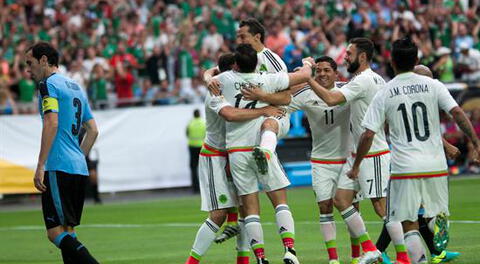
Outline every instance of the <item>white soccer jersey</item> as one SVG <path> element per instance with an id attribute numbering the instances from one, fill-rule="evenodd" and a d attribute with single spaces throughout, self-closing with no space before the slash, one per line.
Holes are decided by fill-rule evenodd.
<path id="1" fill-rule="evenodd" d="M 261 52 L 257 53 L 258 62 L 257 63 L 256 72 L 260 73 L 261 72 L 275 73 L 278 72 L 287 72 L 287 68 L 285 63 L 283 61 L 278 55 L 267 48 L 264 48 Z"/>
<path id="2" fill-rule="evenodd" d="M 294 94 L 291 102 L 288 108 L 289 112 L 300 110 L 304 110 L 309 122 L 313 141 L 311 157 L 313 162 L 323 163 L 328 164 L 343 163 L 351 150 L 349 136 L 350 112 L 350 108 L 348 104 L 344 104 L 336 106 L 330 107 L 312 91 L 308 85 Z M 341 90 L 336 86 L 331 91 Z"/>
<path id="3" fill-rule="evenodd" d="M 357 146 L 361 135 L 364 131 L 364 129 L 361 125 L 368 107 L 377 92 L 383 88 L 385 84 L 385 82 L 383 78 L 369 68 L 352 78 L 352 80 L 342 87 L 339 91 L 343 94 L 350 106 L 351 113 L 350 117 L 352 137 L 353 140 L 354 152 L 356 152 Z M 389 149 L 385 136 L 382 124 L 382 129 L 379 129 L 377 134 L 375 135 L 369 155 L 374 155 L 379 153 L 383 153 Z"/>
<path id="4" fill-rule="evenodd" d="M 225 100 L 222 96 L 213 96 L 208 93 L 207 94 L 205 101 L 206 130 L 206 136 L 204 142 L 207 145 L 220 150 L 225 150 L 226 146 L 225 133 L 226 133 L 225 126 L 225 120 L 217 113 L 225 106 L 231 106 Z"/>
<path id="5" fill-rule="evenodd" d="M 248 88 L 252 85 L 256 85 L 268 93 L 272 93 L 287 89 L 289 85 L 289 79 L 288 74 L 284 72 L 276 73 L 241 73 L 234 71 L 227 71 L 215 77 L 221 82 L 222 93 L 227 102 L 237 108 L 252 109 L 267 106 L 267 103 L 259 101 L 253 101 L 245 100 L 240 90 L 244 88 Z M 227 149 L 252 147 L 259 144 L 259 131 L 264 118 L 258 118 L 253 120 L 242 122 L 226 122 L 226 133 Z"/>
<path id="6" fill-rule="evenodd" d="M 389 125 L 390 137 L 392 145 L 392 179 L 400 179 L 447 176 L 447 165 L 441 137 L 439 115 L 439 108 L 447 112 L 458 105 L 441 82 L 430 78 L 409 72 L 397 76 L 385 85 L 387 86 L 377 94 L 369 107 L 362 126 L 375 132 L 383 132 L 383 124 L 386 120 Z"/>

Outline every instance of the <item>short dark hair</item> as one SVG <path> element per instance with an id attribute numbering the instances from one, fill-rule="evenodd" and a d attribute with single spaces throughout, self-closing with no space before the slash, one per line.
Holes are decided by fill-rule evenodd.
<path id="1" fill-rule="evenodd" d="M 248 32 L 253 35 L 260 34 L 260 40 L 263 44 L 265 37 L 265 29 L 264 27 L 257 19 L 253 18 L 249 18 L 245 20 L 243 20 L 240 22 L 239 27 L 248 26 L 249 28 Z"/>
<path id="2" fill-rule="evenodd" d="M 331 57 L 327 56 L 322 56 L 318 58 L 315 61 L 315 63 L 324 62 L 328 62 L 333 70 L 336 71 L 337 71 L 337 64 Z"/>
<path id="3" fill-rule="evenodd" d="M 199 109 L 195 109 L 193 115 L 194 113 L 194 117 L 196 118 L 199 118 L 200 117 L 200 113 Z"/>
<path id="4" fill-rule="evenodd" d="M 371 40 L 367 38 L 360 37 L 358 38 L 354 38 L 350 40 L 350 44 L 354 44 L 357 49 L 357 57 L 360 53 L 365 52 L 367 59 L 369 62 L 372 60 L 374 51 L 374 44 Z"/>
<path id="5" fill-rule="evenodd" d="M 42 56 L 46 56 L 49 65 L 57 66 L 58 68 L 59 55 L 58 51 L 50 44 L 46 42 L 39 42 L 26 49 L 25 53 L 27 53 L 31 50 L 32 51 L 32 55 L 35 59 L 40 60 Z"/>
<path id="6" fill-rule="evenodd" d="M 256 50 L 249 44 L 241 44 L 236 47 L 234 55 L 235 59 L 235 60 L 240 72 L 245 73 L 247 73 L 254 72 L 256 68 L 258 60 Z"/>
<path id="7" fill-rule="evenodd" d="M 393 42 L 392 47 L 392 51 L 391 58 L 394 63 L 397 70 L 401 72 L 412 71 L 417 61 L 418 52 L 418 48 L 414 42 L 408 37 L 407 38 L 399 39 Z"/>
<path id="8" fill-rule="evenodd" d="M 225 53 L 220 56 L 218 60 L 218 65 L 220 72 L 223 72 L 231 70 L 233 65 L 235 62 L 235 55 L 232 53 Z"/>

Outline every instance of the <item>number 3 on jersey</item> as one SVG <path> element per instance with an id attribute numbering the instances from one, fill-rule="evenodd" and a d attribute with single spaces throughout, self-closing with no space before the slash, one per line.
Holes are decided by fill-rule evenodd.
<path id="1" fill-rule="evenodd" d="M 74 98 L 73 101 L 73 106 L 77 108 L 77 110 L 75 113 L 76 124 L 72 124 L 72 130 L 71 130 L 73 135 L 78 135 L 80 131 L 81 122 L 82 112 L 82 104 L 79 98 Z"/>
<path id="2" fill-rule="evenodd" d="M 235 108 L 239 108 L 240 107 L 240 103 L 243 97 L 243 94 L 240 93 L 235 96 L 236 100 L 235 104 Z M 244 109 L 255 109 L 255 107 L 257 103 L 257 101 L 252 101 L 245 105 Z"/>

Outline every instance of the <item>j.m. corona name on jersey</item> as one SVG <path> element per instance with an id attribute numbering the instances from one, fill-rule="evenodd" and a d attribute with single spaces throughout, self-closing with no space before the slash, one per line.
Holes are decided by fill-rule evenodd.
<path id="1" fill-rule="evenodd" d="M 429 91 L 428 85 L 426 84 L 413 84 L 415 85 L 411 85 L 399 87 L 396 87 L 392 88 L 388 91 L 390 92 L 390 96 L 389 98 L 400 95 L 402 92 L 405 96 L 406 95 L 417 93 L 428 93 Z"/>

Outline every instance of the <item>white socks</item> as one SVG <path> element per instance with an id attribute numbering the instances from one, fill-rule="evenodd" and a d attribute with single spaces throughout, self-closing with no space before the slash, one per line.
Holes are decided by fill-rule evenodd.
<path id="1" fill-rule="evenodd" d="M 207 218 L 205 222 L 202 224 L 197 233 L 194 243 L 192 247 L 192 251 L 201 256 L 203 256 L 210 246 L 214 240 L 216 236 L 216 234 L 219 230 L 219 228 L 213 221 L 208 218 Z"/>
<path id="2" fill-rule="evenodd" d="M 395 221 L 391 221 L 387 223 L 386 222 L 386 227 L 393 243 L 395 245 L 405 245 L 403 230 L 402 225 L 400 222 Z"/>
<path id="3" fill-rule="evenodd" d="M 411 259 L 412 264 L 422 263 L 427 261 L 426 256 L 426 251 L 420 237 L 420 233 L 416 230 L 408 231 L 405 235 L 405 244 L 406 246 Z"/>
<path id="4" fill-rule="evenodd" d="M 277 145 L 277 136 L 275 132 L 268 130 L 266 130 L 262 132 L 261 136 L 260 147 L 264 148 L 268 150 L 272 153 L 274 153 Z"/>
<path id="5" fill-rule="evenodd" d="M 324 237 L 324 241 L 327 241 L 336 240 L 336 226 L 334 220 L 333 213 L 329 214 L 320 214 L 320 226 L 323 237 Z"/>
<path id="6" fill-rule="evenodd" d="M 363 220 L 357 210 L 352 206 L 348 207 L 348 208 L 341 212 L 341 214 L 351 233 L 352 237 L 353 237 L 357 238 L 366 233 L 366 228 L 364 224 Z"/>
<path id="7" fill-rule="evenodd" d="M 248 238 L 246 229 L 245 225 L 245 221 L 244 219 L 240 219 L 239 218 L 238 223 L 240 229 L 240 233 L 237 236 L 237 246 L 236 248 L 238 252 L 249 252 L 250 250 L 249 240 Z"/>
<path id="8" fill-rule="evenodd" d="M 263 247 L 264 241 L 263 231 L 262 227 L 260 223 L 260 217 L 257 215 L 250 215 L 245 218 L 245 228 L 247 232 L 247 235 L 250 246 L 255 249 L 257 245 Z"/>

